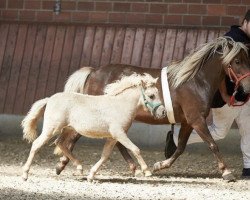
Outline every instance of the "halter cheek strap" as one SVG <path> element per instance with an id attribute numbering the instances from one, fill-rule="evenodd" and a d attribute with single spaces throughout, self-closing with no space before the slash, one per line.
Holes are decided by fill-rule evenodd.
<path id="1" fill-rule="evenodd" d="M 234 92 L 230 98 L 230 106 L 241 106 L 245 104 L 250 99 L 250 95 L 249 93 L 247 98 L 243 103 L 239 104 L 235 104 L 235 96 L 237 92 L 237 90 L 240 84 L 240 81 L 249 76 L 250 76 L 250 73 L 249 72 L 243 75 L 239 76 L 237 76 L 237 75 L 234 71 L 231 66 L 231 63 L 228 68 L 228 74 L 231 81 L 235 83 L 235 85 Z"/>
<path id="2" fill-rule="evenodd" d="M 143 89 L 141 89 L 142 94 L 144 103 L 145 106 L 150 110 L 151 114 L 155 115 L 155 113 L 158 108 L 158 107 L 162 105 L 161 103 L 154 103 L 150 102 L 146 99 L 145 94 Z"/>

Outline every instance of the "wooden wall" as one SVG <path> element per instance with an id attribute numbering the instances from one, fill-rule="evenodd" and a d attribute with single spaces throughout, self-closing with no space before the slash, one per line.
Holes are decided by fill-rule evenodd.
<path id="1" fill-rule="evenodd" d="M 67 25 L 35 24 L 19 24 L 6 22 L 0 24 L 0 113 L 17 114 L 26 114 L 32 103 L 37 100 L 51 95 L 62 90 L 68 76 L 78 69 L 83 66 L 89 66 L 98 67 L 110 63 L 121 63 L 153 68 L 160 68 L 175 60 L 180 60 L 197 46 L 223 34 L 226 30 L 210 29 L 185 29 L 163 28 L 152 28 L 112 26 Z"/>

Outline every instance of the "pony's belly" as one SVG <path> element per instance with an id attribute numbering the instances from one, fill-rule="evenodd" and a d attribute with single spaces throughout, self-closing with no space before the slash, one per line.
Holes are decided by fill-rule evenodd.
<path id="1" fill-rule="evenodd" d="M 78 133 L 82 134 L 81 135 L 91 138 L 107 138 L 112 137 L 110 133 L 106 132 L 98 131 L 83 131 Z"/>

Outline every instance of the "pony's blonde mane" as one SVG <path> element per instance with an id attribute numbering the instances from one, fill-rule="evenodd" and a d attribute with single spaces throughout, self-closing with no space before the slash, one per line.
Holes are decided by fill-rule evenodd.
<path id="1" fill-rule="evenodd" d="M 142 85 L 147 88 L 148 87 L 155 85 L 158 79 L 159 78 L 154 78 L 150 75 L 146 73 L 142 74 L 144 75 L 138 75 L 140 74 L 133 73 L 132 75 L 128 76 L 124 76 L 120 79 L 122 80 L 118 80 L 115 82 L 107 85 L 104 90 L 104 94 L 113 95 L 113 96 L 117 95 L 121 93 L 125 90 L 129 88 L 136 87 Z"/>
<path id="2" fill-rule="evenodd" d="M 248 53 L 248 49 L 244 44 L 239 42 L 235 42 L 232 38 L 223 36 L 225 37 L 220 37 L 211 42 L 207 43 L 206 43 L 197 49 L 186 57 L 181 62 L 175 63 L 169 66 L 168 69 L 169 76 L 170 82 L 173 87 L 177 87 L 187 81 L 193 78 L 198 72 L 202 67 L 208 58 L 216 53 L 217 53 L 221 54 L 222 64 L 225 65 L 229 65 L 231 60 L 243 49 L 246 53 L 247 54 Z M 220 53 L 218 50 L 219 48 L 221 51 Z M 230 44 L 233 47 L 229 47 Z"/>

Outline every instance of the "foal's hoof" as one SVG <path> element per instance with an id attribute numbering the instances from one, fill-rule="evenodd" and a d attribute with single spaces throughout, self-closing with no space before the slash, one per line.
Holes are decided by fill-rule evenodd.
<path id="1" fill-rule="evenodd" d="M 63 171 L 64 167 L 62 165 L 58 164 L 57 163 L 56 170 L 56 174 L 59 175 L 61 175 L 59 174 Z"/>
<path id="2" fill-rule="evenodd" d="M 153 168 L 153 172 L 155 172 L 159 171 L 162 167 L 161 162 L 158 162 L 154 164 Z"/>
<path id="3" fill-rule="evenodd" d="M 22 176 L 23 181 L 27 181 L 28 177 L 28 173 L 26 173 L 24 172 Z"/>
<path id="4" fill-rule="evenodd" d="M 134 176 L 137 177 L 144 177 L 144 173 L 140 170 L 138 169 L 136 170 L 135 171 Z"/>
<path id="5" fill-rule="evenodd" d="M 88 183 L 89 182 L 93 182 L 94 180 L 94 176 L 92 175 L 88 175 L 87 178 Z"/>
<path id="6" fill-rule="evenodd" d="M 83 176 L 83 170 L 81 170 L 77 169 L 77 171 L 73 173 L 73 176 Z"/>
<path id="7" fill-rule="evenodd" d="M 153 175 L 152 174 L 149 170 L 146 170 L 144 173 L 145 177 L 149 177 Z"/>
<path id="8" fill-rule="evenodd" d="M 232 173 L 230 172 L 231 173 L 226 173 L 225 175 L 225 173 L 222 175 L 223 179 L 229 182 L 235 182 L 236 180 L 236 179 Z"/>

